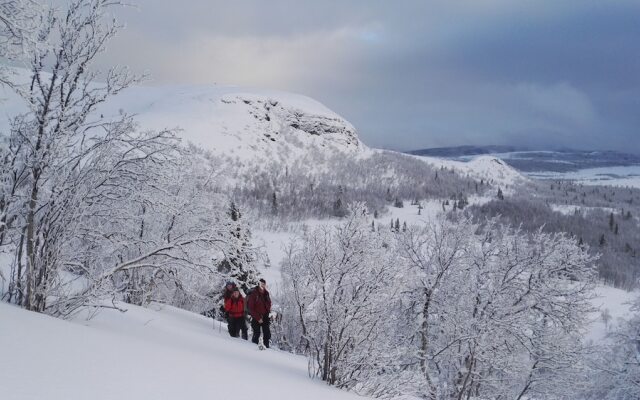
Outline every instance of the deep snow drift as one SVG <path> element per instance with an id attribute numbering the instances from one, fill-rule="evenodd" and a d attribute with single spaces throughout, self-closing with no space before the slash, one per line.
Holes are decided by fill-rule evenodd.
<path id="1" fill-rule="evenodd" d="M 149 309 L 122 304 L 129 311 L 104 310 L 91 320 L 79 316 L 75 321 L 65 321 L 34 313 L 0 301 L 0 398 L 8 400 L 93 400 L 134 399 L 138 400 L 187 399 L 281 399 L 356 399 L 362 397 L 327 386 L 319 380 L 310 380 L 307 374 L 306 358 L 274 350 L 260 351 L 251 343 L 229 337 L 225 326 L 213 325 L 211 319 L 171 307 L 154 304 Z"/>

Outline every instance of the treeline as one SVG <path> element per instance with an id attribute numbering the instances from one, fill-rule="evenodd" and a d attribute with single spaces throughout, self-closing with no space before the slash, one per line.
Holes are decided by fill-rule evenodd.
<path id="1" fill-rule="evenodd" d="M 450 169 L 433 167 L 414 157 L 392 152 L 377 152 L 365 158 L 339 152 L 323 153 L 318 148 L 309 153 L 305 159 L 295 161 L 287 166 L 281 164 L 261 165 L 232 177 L 239 182 L 233 192 L 235 199 L 256 213 L 259 218 L 276 218 L 288 221 L 310 218 L 344 217 L 347 213 L 347 205 L 354 202 L 364 202 L 371 213 L 382 215 L 390 205 L 405 201 L 418 201 L 432 199 L 464 199 L 474 194 L 482 194 L 489 190 L 489 184 L 464 177 Z M 240 166 L 229 170 L 243 171 Z"/>
<path id="2" fill-rule="evenodd" d="M 600 278 L 608 284 L 629 290 L 637 287 L 640 277 L 640 227 L 638 221 L 640 211 L 638 197 L 640 192 L 636 189 L 625 189 L 609 187 L 593 187 L 577 185 L 566 182 L 550 182 L 548 190 L 537 191 L 532 188 L 532 194 L 518 193 L 502 200 L 496 199 L 486 204 L 471 207 L 467 210 L 478 219 L 498 217 L 504 222 L 531 232 L 542 228 L 546 232 L 567 232 L 578 244 L 588 246 L 592 254 L 601 254 L 597 264 Z M 552 209 L 558 205 L 562 206 L 562 212 Z"/>
<path id="3" fill-rule="evenodd" d="M 640 210 L 640 189 L 631 187 L 597 186 L 580 184 L 569 181 L 557 180 L 551 181 L 531 181 L 529 186 L 539 200 L 549 204 L 572 205 L 590 207 L 614 208 L 621 210 Z"/>

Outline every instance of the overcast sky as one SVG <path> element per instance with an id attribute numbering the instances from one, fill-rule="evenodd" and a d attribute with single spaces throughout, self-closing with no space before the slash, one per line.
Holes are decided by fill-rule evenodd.
<path id="1" fill-rule="evenodd" d="M 147 84 L 188 83 L 218 83 L 286 90 L 312 96 L 352 122 L 367 145 L 404 150 L 440 146 L 501 144 L 551 148 L 616 149 L 640 153 L 640 0 L 542 0 L 372 1 L 235 0 L 231 1 L 193 0 L 175 1 L 133 0 L 140 7 L 118 11 L 118 19 L 127 25 L 103 57 L 103 62 L 127 64 L 137 71 L 149 71 L 154 79 Z"/>

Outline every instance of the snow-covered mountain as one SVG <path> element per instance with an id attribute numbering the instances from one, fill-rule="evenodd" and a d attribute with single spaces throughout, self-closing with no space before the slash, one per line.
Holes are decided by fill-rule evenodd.
<path id="1" fill-rule="evenodd" d="M 309 151 L 318 150 L 326 156 L 339 152 L 357 157 L 366 157 L 374 153 L 360 139 L 354 126 L 342 117 L 322 104 L 306 96 L 279 91 L 212 85 L 191 86 L 131 87 L 113 99 L 103 108 L 107 114 L 115 114 L 121 109 L 134 114 L 141 127 L 147 129 L 181 128 L 179 134 L 182 138 L 218 155 L 254 165 L 269 161 L 288 163 L 305 158 Z M 461 175 L 503 186 L 508 186 L 522 182 L 526 179 L 516 170 L 495 156 L 480 156 L 468 162 L 426 157 L 422 159 L 435 168 L 443 167 L 452 169 Z"/>
<path id="2" fill-rule="evenodd" d="M 102 109 L 107 115 L 116 113 L 121 109 L 136 115 L 136 119 L 144 129 L 180 128 L 180 136 L 185 140 L 211 151 L 217 155 L 226 156 L 240 160 L 257 162 L 269 160 L 282 161 L 296 159 L 313 148 L 355 154 L 363 152 L 366 148 L 360 140 L 354 127 L 343 118 L 320 103 L 304 96 L 283 92 L 214 85 L 195 86 L 132 87 L 110 100 Z"/>
<path id="3" fill-rule="evenodd" d="M 124 112 L 134 115 L 142 130 L 178 129 L 178 134 L 186 143 L 190 142 L 224 159 L 236 161 L 233 168 L 243 165 L 257 166 L 273 161 L 289 165 L 296 161 L 306 160 L 308 165 L 317 163 L 318 157 L 312 158 L 308 157 L 311 151 L 321 155 L 320 159 L 327 160 L 337 153 L 364 159 L 375 153 L 361 141 L 355 127 L 345 119 L 319 102 L 306 96 L 280 91 L 217 85 L 168 85 L 164 86 L 133 86 L 123 91 L 100 107 L 100 113 L 107 117 Z M 453 170 L 461 175 L 503 186 L 509 186 L 524 179 L 520 173 L 494 156 L 481 156 L 470 162 L 430 157 L 419 157 L 435 168 L 445 167 Z M 3 116 L 12 116 L 26 110 L 21 100 L 5 88 L 0 88 L 0 98 Z M 7 118 L 0 118 L 0 131 L 8 129 Z M 328 170 L 331 166 L 315 164 L 315 170 Z"/>
<path id="4" fill-rule="evenodd" d="M 190 142 L 218 155 L 242 161 L 288 161 L 295 160 L 313 148 L 355 154 L 364 152 L 366 148 L 359 138 L 354 127 L 339 115 L 313 99 L 300 95 L 285 92 L 230 86 L 208 85 L 169 85 L 165 86 L 132 86 L 100 106 L 99 111 L 104 117 L 115 116 L 122 112 L 135 115 L 141 129 L 154 130 L 180 128 L 179 136 L 186 142 Z M 0 101 L 2 117 L 11 117 L 26 111 L 24 103 L 8 89 L 0 87 Z M 27 72 L 17 69 L 15 80 L 27 81 Z M 8 129 L 8 118 L 0 118 L 0 130 Z"/>

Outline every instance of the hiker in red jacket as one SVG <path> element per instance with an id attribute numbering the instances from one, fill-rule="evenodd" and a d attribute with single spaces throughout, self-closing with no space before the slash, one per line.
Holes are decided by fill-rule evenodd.
<path id="1" fill-rule="evenodd" d="M 224 307 L 228 315 L 228 324 L 229 332 L 232 337 L 238 337 L 239 331 L 242 331 L 242 338 L 246 340 L 248 339 L 248 330 L 245 319 L 244 310 L 244 300 L 237 287 L 232 290 L 230 298 L 225 299 Z"/>
<path id="2" fill-rule="evenodd" d="M 252 340 L 253 343 L 258 344 L 261 332 L 262 331 L 264 346 L 268 348 L 271 335 L 270 330 L 270 323 L 269 314 L 271 310 L 271 302 L 269 294 L 266 288 L 266 282 L 264 279 L 260 279 L 258 286 L 253 289 L 247 298 L 247 302 L 249 313 L 252 318 L 251 324 L 253 333 Z"/>
<path id="3" fill-rule="evenodd" d="M 233 336 L 232 333 L 232 324 L 229 315 L 228 311 L 226 311 L 225 306 L 226 301 L 231 297 L 233 292 L 237 289 L 237 285 L 232 281 L 227 281 L 225 285 L 224 289 L 219 301 L 220 303 L 220 315 L 223 315 L 227 321 L 227 325 L 229 334 Z"/>

